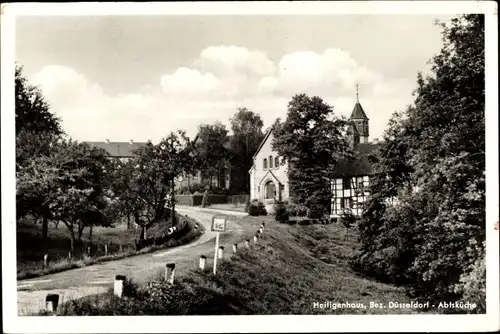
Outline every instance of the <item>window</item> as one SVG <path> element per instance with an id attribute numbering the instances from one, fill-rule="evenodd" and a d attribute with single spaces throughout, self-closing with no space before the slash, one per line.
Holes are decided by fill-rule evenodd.
<path id="1" fill-rule="evenodd" d="M 270 181 L 268 181 L 265 186 L 265 198 L 268 199 L 274 199 L 276 196 L 276 188 L 274 182 Z"/>
<path id="2" fill-rule="evenodd" d="M 275 166 L 276 168 L 279 167 L 280 163 L 279 165 L 279 158 L 277 157 L 275 157 Z"/>
<path id="3" fill-rule="evenodd" d="M 350 178 L 346 177 L 344 177 L 343 180 L 343 189 L 351 189 Z"/>
<path id="4" fill-rule="evenodd" d="M 263 163 L 263 169 L 267 169 L 267 160 L 268 159 L 264 158 Z"/>
<path id="5" fill-rule="evenodd" d="M 273 168 L 273 157 L 271 156 L 269 156 L 269 168 Z"/>

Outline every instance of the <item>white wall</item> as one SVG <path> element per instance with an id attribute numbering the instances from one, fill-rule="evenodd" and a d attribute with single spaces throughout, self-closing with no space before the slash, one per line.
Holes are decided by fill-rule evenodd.
<path id="1" fill-rule="evenodd" d="M 269 180 L 275 181 L 276 191 L 278 191 L 278 185 L 271 175 L 266 175 L 270 169 L 274 175 L 275 175 L 284 186 L 284 189 L 282 193 L 282 198 L 285 199 L 289 197 L 289 189 L 287 171 L 287 164 L 281 166 L 281 157 L 280 160 L 280 164 L 278 167 L 274 166 L 274 160 L 278 153 L 272 150 L 271 145 L 273 138 L 273 134 L 271 133 L 254 159 L 254 167 L 250 173 L 251 199 L 257 199 L 264 200 L 264 185 Z M 269 156 L 272 156 L 273 160 L 273 168 L 269 168 Z M 265 157 L 267 160 L 267 168 L 263 169 L 263 161 Z"/>

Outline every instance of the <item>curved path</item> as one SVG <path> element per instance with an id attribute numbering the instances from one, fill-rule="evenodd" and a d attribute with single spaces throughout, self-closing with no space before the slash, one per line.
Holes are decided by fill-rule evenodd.
<path id="1" fill-rule="evenodd" d="M 234 217 L 228 219 L 227 232 L 221 234 L 221 245 L 242 242 L 244 234 L 253 233 L 258 223 L 252 224 L 240 224 L 235 216 L 247 215 L 243 213 L 187 207 L 176 207 L 179 213 L 193 218 L 205 227 L 205 233 L 195 241 L 189 244 L 165 250 L 160 250 L 153 253 L 139 255 L 114 261 L 105 262 L 85 267 L 43 276 L 37 278 L 18 281 L 18 315 L 24 315 L 36 313 L 45 307 L 44 302 L 47 293 L 56 293 L 60 295 L 60 303 L 72 299 L 79 298 L 88 295 L 104 292 L 113 286 L 115 275 L 120 274 L 132 279 L 139 284 L 144 284 L 160 273 L 163 274 L 166 263 L 175 262 L 177 273 L 196 267 L 200 255 L 205 255 L 208 259 L 213 258 L 215 233 L 210 232 L 212 217 L 220 213 L 225 213 Z"/>

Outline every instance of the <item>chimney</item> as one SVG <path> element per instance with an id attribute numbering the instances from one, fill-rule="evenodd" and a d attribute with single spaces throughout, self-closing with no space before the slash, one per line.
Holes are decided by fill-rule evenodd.
<path id="1" fill-rule="evenodd" d="M 106 144 L 109 144 L 111 142 L 109 141 L 111 140 L 107 139 L 105 140 Z"/>
<path id="2" fill-rule="evenodd" d="M 134 144 L 134 142 L 131 138 L 129 142 L 130 144 Z"/>

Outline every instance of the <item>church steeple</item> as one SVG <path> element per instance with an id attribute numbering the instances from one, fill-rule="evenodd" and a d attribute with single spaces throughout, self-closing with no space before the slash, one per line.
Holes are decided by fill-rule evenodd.
<path id="1" fill-rule="evenodd" d="M 353 131 L 355 136 L 358 136 L 359 140 L 359 142 L 364 143 L 368 143 L 369 133 L 369 128 L 368 123 L 369 119 L 363 109 L 359 101 L 359 85 L 356 85 L 356 103 L 350 117 L 351 124 L 352 124 L 356 131 Z"/>

